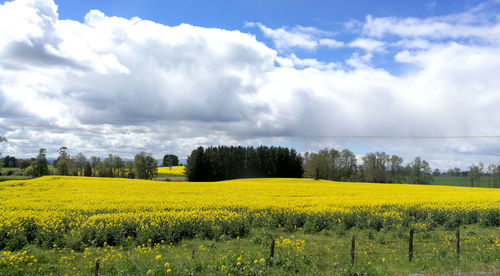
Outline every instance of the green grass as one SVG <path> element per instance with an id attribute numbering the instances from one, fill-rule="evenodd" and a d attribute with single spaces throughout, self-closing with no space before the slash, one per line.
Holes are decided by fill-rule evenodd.
<path id="1" fill-rule="evenodd" d="M 443 176 L 437 176 L 439 177 L 434 177 L 434 181 L 433 181 L 432 185 L 453 186 L 457 186 L 470 187 L 470 179 L 467 177 L 463 177 Z M 483 175 L 480 179 L 479 183 L 475 183 L 474 187 L 488 187 L 488 177 Z"/>
<path id="2" fill-rule="evenodd" d="M 171 275 L 262 275 L 387 275 L 421 273 L 429 274 L 474 271 L 494 271 L 500 267 L 500 239 L 497 228 L 485 228 L 477 225 L 461 226 L 462 237 L 460 262 L 455 256 L 455 231 L 448 231 L 440 228 L 427 232 L 415 233 L 414 258 L 412 262 L 408 262 L 408 233 L 395 230 L 385 231 L 362 230 L 356 229 L 347 230 L 337 229 L 308 234 L 300 230 L 293 233 L 267 229 L 254 229 L 246 238 L 210 240 L 197 239 L 184 240 L 177 244 L 160 243 L 153 247 L 138 245 L 131 239 L 129 244 L 119 247 L 106 246 L 97 248 L 93 247 L 75 251 L 70 248 L 60 249 L 55 245 L 53 249 L 43 249 L 30 245 L 14 253 L 0 252 L 0 275 L 61 275 L 65 274 L 90 275 L 94 273 L 97 258 L 99 261 L 99 275 L 146 275 L 150 270 L 152 275 L 168 275 L 167 269 L 171 269 Z M 357 237 L 355 265 L 350 264 L 350 245 L 352 236 Z M 274 239 L 280 242 L 275 248 L 274 258 L 270 258 L 270 243 Z M 11 259 L 11 254 L 17 254 L 15 258 Z"/>
<path id="3" fill-rule="evenodd" d="M 19 168 L 0 168 L 0 180 L 19 180 L 28 179 L 31 177 L 27 177 L 23 175 L 23 171 Z M 10 172 L 8 171 L 11 171 L 11 175 L 6 175 Z"/>

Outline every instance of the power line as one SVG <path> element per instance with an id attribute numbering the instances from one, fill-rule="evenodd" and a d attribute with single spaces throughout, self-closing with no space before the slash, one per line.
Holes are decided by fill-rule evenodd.
<path id="1" fill-rule="evenodd" d="M 399 139 L 408 140 L 416 140 L 421 139 L 425 140 L 440 139 L 500 139 L 500 135 L 339 135 L 317 134 L 270 134 L 259 136 L 262 137 L 279 137 L 302 138 L 319 138 L 342 139 L 346 139 L 395 140 Z M 29 128 L 65 131 L 78 131 L 94 133 L 107 134 L 147 133 L 168 134 L 177 134 L 180 136 L 186 136 L 174 131 L 164 130 L 157 130 L 146 127 L 131 128 L 101 127 L 96 126 L 84 127 L 72 127 L 52 126 L 16 125 L 10 125 L 0 124 L 0 127 L 7 128 Z M 229 133 L 221 131 L 204 131 L 196 134 L 196 136 L 205 135 L 215 135 L 240 136 L 256 136 L 249 133 Z"/>

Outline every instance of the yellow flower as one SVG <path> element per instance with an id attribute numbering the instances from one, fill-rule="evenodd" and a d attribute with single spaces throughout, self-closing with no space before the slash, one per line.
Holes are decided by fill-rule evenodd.
<path id="1" fill-rule="evenodd" d="M 148 276 L 150 274 L 152 274 L 152 270 L 150 268 L 147 272 Z"/>
<path id="2" fill-rule="evenodd" d="M 241 262 L 237 262 L 237 265 L 240 266 L 241 264 Z"/>
<path id="3" fill-rule="evenodd" d="M 157 260 L 161 259 L 163 257 L 160 255 L 156 255 L 155 258 Z"/>
<path id="4" fill-rule="evenodd" d="M 384 261 L 386 260 L 384 256 L 382 259 L 382 262 L 386 262 Z"/>
<path id="5" fill-rule="evenodd" d="M 168 268 L 166 272 L 168 273 L 171 273 L 172 270 L 169 268 L 169 270 Z"/>
<path id="6" fill-rule="evenodd" d="M 254 262 L 256 265 L 259 261 L 258 260 L 254 260 Z"/>
<path id="7" fill-rule="evenodd" d="M 167 261 L 164 265 L 165 267 L 169 267 L 170 265 Z"/>
<path id="8" fill-rule="evenodd" d="M 266 261 L 262 258 L 258 261 L 262 262 Z"/>

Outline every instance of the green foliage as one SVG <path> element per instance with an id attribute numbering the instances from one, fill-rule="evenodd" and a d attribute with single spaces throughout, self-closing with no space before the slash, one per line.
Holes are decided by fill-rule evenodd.
<path id="1" fill-rule="evenodd" d="M 479 181 L 484 167 L 483 163 L 479 163 L 479 165 L 472 164 L 470 167 L 470 171 L 467 174 L 470 180 L 471 187 L 474 187 Z"/>
<path id="2" fill-rule="evenodd" d="M 175 166 L 179 166 L 179 161 L 177 156 L 172 154 L 168 154 L 163 157 L 163 161 L 162 166 L 166 167 Z"/>
<path id="3" fill-rule="evenodd" d="M 195 149 L 187 159 L 186 172 L 186 176 L 189 181 L 216 181 L 243 178 L 276 177 L 284 177 L 297 178 L 302 177 L 303 172 L 302 165 L 302 158 L 295 150 L 281 147 L 272 147 L 260 146 L 256 148 L 250 147 L 218 146 L 220 147 L 209 147 L 205 149 L 202 147 Z"/>
<path id="4" fill-rule="evenodd" d="M 157 160 L 153 158 L 151 154 L 145 152 L 141 152 L 135 156 L 134 160 L 134 164 L 135 176 L 140 179 L 151 179 L 156 175 L 158 174 L 157 164 Z"/>
<path id="5" fill-rule="evenodd" d="M 486 228 L 474 225 L 461 228 L 462 237 L 460 262 L 456 259 L 454 242 L 455 238 L 455 229 L 449 231 L 441 228 L 423 232 L 417 232 L 414 237 L 415 249 L 413 262 L 408 262 L 408 231 L 401 235 L 396 231 L 377 231 L 354 229 L 344 231 L 340 229 L 309 234 L 301 232 L 290 233 L 263 228 L 250 232 L 247 237 L 217 241 L 200 239 L 186 240 L 175 244 L 164 241 L 142 244 L 129 240 L 120 247 L 102 243 L 102 247 L 85 247 L 70 239 L 67 244 L 73 244 L 64 249 L 60 244 L 52 244 L 46 248 L 30 245 L 13 252 L 0 252 L 0 275 L 95 275 L 96 259 L 99 259 L 99 275 L 182 275 L 374 275 L 449 274 L 484 271 L 497 271 L 500 264 L 500 250 L 498 246 L 499 239 L 495 228 Z M 356 237 L 355 265 L 350 264 L 350 244 L 352 235 Z M 276 245 L 274 257 L 270 259 L 270 244 L 273 239 Z M 19 245 L 23 243 L 23 237 L 19 237 Z"/>
<path id="6" fill-rule="evenodd" d="M 25 175 L 34 177 L 38 177 L 46 175 L 50 174 L 49 173 L 48 162 L 46 158 L 46 150 L 45 148 L 41 148 L 37 157 L 35 161 L 33 161 L 31 166 L 26 169 L 25 174 Z"/>
<path id="7" fill-rule="evenodd" d="M 93 172 L 90 162 L 87 161 L 85 164 L 84 168 L 84 172 L 83 175 L 87 177 L 93 176 L 92 175 Z"/>

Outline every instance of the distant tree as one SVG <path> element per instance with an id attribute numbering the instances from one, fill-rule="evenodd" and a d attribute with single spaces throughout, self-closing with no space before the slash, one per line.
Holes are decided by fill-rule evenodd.
<path id="1" fill-rule="evenodd" d="M 441 175 L 441 171 L 440 170 L 436 168 L 433 172 L 433 174 L 432 172 L 433 177 L 437 177 Z"/>
<path id="2" fill-rule="evenodd" d="M 75 165 L 75 169 L 77 170 L 77 174 L 79 175 L 83 175 L 84 173 L 84 168 L 86 164 L 87 160 L 86 156 L 82 153 L 80 151 L 73 159 L 73 161 Z"/>
<path id="3" fill-rule="evenodd" d="M 378 152 L 374 153 L 370 153 L 363 157 L 362 158 L 363 164 L 362 162 L 361 168 L 364 179 L 364 181 L 368 182 L 377 183 L 387 183 L 389 176 L 387 172 L 387 167 L 389 160 L 389 156 L 384 152 Z"/>
<path id="4" fill-rule="evenodd" d="M 456 167 L 454 167 L 456 168 L 448 169 L 446 174 L 449 176 L 452 176 L 457 177 L 462 176 L 462 173 L 460 168 Z"/>
<path id="5" fill-rule="evenodd" d="M 190 181 L 204 181 L 204 180 L 206 176 L 206 163 L 204 156 L 204 148 L 200 146 L 196 149 L 192 151 L 191 155 L 188 157 L 186 167 L 186 178 Z"/>
<path id="6" fill-rule="evenodd" d="M 132 179 L 135 178 L 134 167 L 134 162 L 132 161 L 125 161 L 124 164 L 125 170 L 127 174 L 126 175 L 127 177 Z"/>
<path id="7" fill-rule="evenodd" d="M 114 175 L 119 177 L 123 177 L 126 175 L 125 164 L 121 158 L 119 156 L 115 155 L 114 155 L 112 167 L 113 167 Z"/>
<path id="8" fill-rule="evenodd" d="M 31 166 L 26 169 L 25 174 L 29 176 L 36 177 L 44 176 L 49 174 L 48 163 L 47 159 L 46 158 L 46 150 L 45 148 L 41 148 L 37 157 L 36 160 L 33 161 Z"/>
<path id="9" fill-rule="evenodd" d="M 426 160 L 422 160 L 418 155 L 410 165 L 409 163 L 409 167 L 410 183 L 413 184 L 431 184 L 433 180 L 432 174 L 432 170 L 429 164 Z"/>
<path id="10" fill-rule="evenodd" d="M 402 165 L 403 161 L 402 157 L 396 155 L 392 155 L 388 160 L 389 174 L 389 182 L 392 183 L 403 183 L 404 181 L 404 169 Z"/>
<path id="11" fill-rule="evenodd" d="M 471 187 L 475 187 L 475 183 L 479 183 L 483 168 L 484 168 L 484 164 L 480 162 L 478 165 L 472 164 L 471 164 L 469 172 L 467 174 L 470 180 L 470 183 Z"/>
<path id="12" fill-rule="evenodd" d="M 186 176 L 189 181 L 216 181 L 239 178 L 262 177 L 302 177 L 303 172 L 302 167 L 302 158 L 295 150 L 282 147 L 270 147 L 260 146 L 256 148 L 250 147 L 219 146 L 217 147 L 209 147 L 205 149 L 202 147 L 193 150 L 187 161 L 186 168 Z"/>
<path id="13" fill-rule="evenodd" d="M 91 177 L 93 173 L 92 166 L 91 168 L 91 164 L 88 160 L 86 163 L 85 161 L 85 165 L 83 171 L 83 175 L 87 177 Z"/>
<path id="14" fill-rule="evenodd" d="M 166 167 L 175 166 L 179 166 L 179 161 L 177 156 L 172 154 L 168 154 L 163 157 L 163 161 L 162 166 Z"/>
<path id="15" fill-rule="evenodd" d="M 345 149 L 340 152 L 334 149 L 323 149 L 316 153 L 312 152 L 306 152 L 303 159 L 304 173 L 304 177 L 307 177 L 316 179 L 324 179 L 338 181 L 352 181 L 356 180 L 357 167 L 356 162 L 357 164 L 356 156 L 349 150 Z"/>
<path id="16" fill-rule="evenodd" d="M 108 157 L 98 164 L 97 170 L 99 177 L 114 177 L 114 172 L 113 168 L 114 156 L 111 154 L 109 154 Z"/>
<path id="17" fill-rule="evenodd" d="M 492 164 L 488 166 L 488 187 L 491 188 L 499 188 L 500 186 L 500 166 L 499 166 L 495 164 Z"/>
<path id="18" fill-rule="evenodd" d="M 59 175 L 72 175 L 73 173 L 73 169 L 72 162 L 68 153 L 68 148 L 63 146 L 58 150 L 59 156 L 56 161 L 56 173 Z"/>
<path id="19" fill-rule="evenodd" d="M 7 155 L 7 156 L 4 157 L 3 162 L 3 167 L 8 168 L 14 168 L 19 166 L 18 161 L 15 157 Z"/>
<path id="20" fill-rule="evenodd" d="M 96 172 L 97 168 L 101 162 L 100 158 L 95 156 L 92 156 L 90 159 L 90 163 L 92 170 L 92 176 L 96 176 Z"/>
<path id="21" fill-rule="evenodd" d="M 157 165 L 157 160 L 153 158 L 153 156 L 149 153 L 143 152 L 141 152 L 135 156 L 134 161 L 135 176 L 138 178 L 143 179 L 151 179 L 156 175 L 158 174 Z"/>
<path id="22" fill-rule="evenodd" d="M 308 178 L 313 178 L 316 180 L 323 179 L 332 180 L 334 179 L 330 179 L 332 175 L 331 167 L 332 167 L 330 156 L 330 151 L 327 149 L 323 149 L 316 153 L 312 152 L 311 153 L 307 152 L 304 155 L 304 176 Z"/>
<path id="23" fill-rule="evenodd" d="M 19 162 L 19 168 L 24 171 L 27 168 L 32 164 L 33 160 L 31 159 L 20 159 Z"/>

